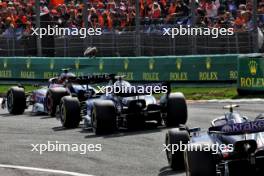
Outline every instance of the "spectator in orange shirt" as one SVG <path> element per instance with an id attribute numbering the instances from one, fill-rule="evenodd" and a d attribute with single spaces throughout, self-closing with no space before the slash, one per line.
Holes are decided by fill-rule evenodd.
<path id="1" fill-rule="evenodd" d="M 169 15 L 170 15 L 174 14 L 176 11 L 176 2 L 171 2 L 170 4 L 169 11 L 168 9 Z"/>
<path id="2" fill-rule="evenodd" d="M 237 11 L 237 16 L 234 22 L 234 26 L 236 30 L 237 30 L 241 29 L 245 22 L 242 16 L 242 13 L 245 11 L 239 11 L 241 10 Z"/>

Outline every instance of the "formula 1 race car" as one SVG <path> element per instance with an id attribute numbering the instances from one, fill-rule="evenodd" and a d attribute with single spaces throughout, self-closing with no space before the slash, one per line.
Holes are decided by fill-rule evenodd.
<path id="1" fill-rule="evenodd" d="M 185 99 L 182 93 L 171 93 L 169 87 L 166 94 L 162 96 L 159 103 L 157 101 L 154 96 L 150 95 L 150 92 L 140 92 L 136 87 L 133 92 L 123 92 L 119 93 L 115 92 L 102 92 L 93 94 L 85 99 L 79 99 L 72 96 L 66 96 L 61 99 L 58 116 L 63 126 L 67 128 L 71 128 L 78 127 L 80 123 L 83 119 L 85 128 L 92 128 L 95 134 L 104 134 L 111 133 L 120 128 L 125 128 L 130 129 L 135 127 L 144 126 L 145 122 L 151 121 L 157 124 L 157 126 L 165 124 L 169 127 L 173 127 L 186 122 L 187 120 L 187 107 Z M 102 79 L 96 82 L 103 82 L 108 81 L 107 87 L 105 85 L 105 90 L 113 88 L 132 88 L 133 85 L 126 81 L 120 76 L 115 76 L 104 80 Z M 84 78 L 74 79 L 80 84 L 87 84 L 92 82 L 91 80 Z M 162 84 L 148 84 L 149 87 L 154 86 L 165 86 Z"/>
<path id="2" fill-rule="evenodd" d="M 26 109 L 32 104 L 32 113 L 46 113 L 52 116 L 56 115 L 57 106 L 59 105 L 61 98 L 67 95 L 72 95 L 76 94 L 80 90 L 85 90 L 86 93 L 94 93 L 95 89 L 89 86 L 88 87 L 84 86 L 68 84 L 68 80 L 71 78 L 76 77 L 73 73 L 69 72 L 70 68 L 62 69 L 63 72 L 60 75 L 60 76 L 49 79 L 48 86 L 43 86 L 39 89 L 26 93 L 24 87 L 20 85 L 11 87 L 8 91 L 5 98 L 3 98 L 2 105 L 3 109 L 7 107 L 9 113 L 14 115 L 23 114 Z"/>
<path id="3" fill-rule="evenodd" d="M 200 128 L 189 129 L 184 125 L 169 130 L 166 135 L 166 153 L 169 164 L 172 169 L 176 171 L 185 171 L 187 176 L 211 176 L 222 175 L 227 176 L 264 175 L 264 170 L 263 166 L 264 162 L 264 116 L 260 115 L 252 121 L 236 112 L 233 112 L 233 108 L 238 107 L 238 105 L 229 105 L 224 107 L 230 111 L 223 116 L 215 119 L 211 123 L 211 127 L 205 132 L 201 132 Z"/>

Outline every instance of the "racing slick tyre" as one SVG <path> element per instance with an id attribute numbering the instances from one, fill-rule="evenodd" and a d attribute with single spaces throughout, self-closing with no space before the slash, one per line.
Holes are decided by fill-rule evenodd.
<path id="1" fill-rule="evenodd" d="M 180 125 L 181 124 L 185 124 L 187 121 L 188 114 L 187 111 L 187 106 L 185 98 L 183 94 L 179 92 L 175 93 L 173 93 L 169 94 L 166 107 L 167 115 L 166 120 L 165 118 L 165 123 L 167 127 L 176 127 Z"/>
<path id="2" fill-rule="evenodd" d="M 117 127 L 116 112 L 114 104 L 111 100 L 99 100 L 101 101 L 96 101 L 94 102 L 94 106 L 92 112 L 92 116 L 91 121 L 93 130 L 97 136 L 98 135 L 113 133 L 116 129 Z"/>
<path id="3" fill-rule="evenodd" d="M 166 154 L 168 161 L 169 164 L 172 169 L 176 171 L 182 171 L 185 169 L 184 160 L 184 152 L 179 150 L 179 148 L 178 149 L 174 151 L 176 145 L 179 147 L 181 142 L 181 144 L 187 144 L 190 139 L 190 138 L 189 134 L 187 130 L 180 130 L 179 128 L 176 128 L 172 129 L 167 132 L 165 142 L 167 147 L 168 145 L 169 149 L 170 150 L 166 149 Z"/>
<path id="4" fill-rule="evenodd" d="M 56 88 L 50 88 L 47 93 L 46 96 L 46 104 L 45 102 L 47 113 L 50 114 L 48 115 L 52 117 L 56 116 L 56 113 L 57 107 L 60 103 L 61 98 L 67 95 L 69 95 L 66 89 L 62 87 L 58 87 Z"/>
<path id="5" fill-rule="evenodd" d="M 186 172 L 186 176 L 216 176 L 216 163 L 215 158 L 211 150 L 208 150 L 208 145 L 207 147 L 202 145 L 194 145 L 190 144 L 190 150 L 186 150 L 184 153 L 184 160 Z"/>
<path id="6" fill-rule="evenodd" d="M 25 93 L 24 88 L 20 87 L 12 87 L 8 90 L 7 95 L 7 108 L 10 114 L 12 114 L 16 115 L 23 114 L 25 109 L 26 109 L 26 97 Z"/>
<path id="7" fill-rule="evenodd" d="M 80 113 L 80 103 L 78 99 L 79 98 L 69 96 L 65 96 L 61 99 L 60 108 L 60 119 L 63 126 L 63 127 L 68 128 L 76 128 L 78 127 L 81 120 Z"/>

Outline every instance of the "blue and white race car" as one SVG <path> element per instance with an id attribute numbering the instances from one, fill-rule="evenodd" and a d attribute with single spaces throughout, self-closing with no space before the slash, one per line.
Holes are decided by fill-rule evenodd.
<path id="1" fill-rule="evenodd" d="M 264 172 L 263 163 L 264 165 L 264 116 L 261 114 L 253 120 L 248 119 L 247 117 L 233 111 L 233 108 L 238 107 L 238 105 L 228 105 L 228 106 L 223 107 L 230 110 L 226 114 L 213 120 L 208 130 L 203 131 L 199 128 L 189 128 L 183 124 L 178 127 L 169 130 L 166 135 L 166 152 L 168 161 L 171 168 L 176 171 L 185 171 L 187 176 L 242 176 L 240 175 L 246 176 L 250 175 L 263 176 Z"/>
<path id="2" fill-rule="evenodd" d="M 159 102 L 149 91 L 139 91 L 138 87 L 137 87 L 122 79 L 124 77 L 118 76 L 110 76 L 109 78 L 104 80 L 102 79 L 96 82 L 104 82 L 108 81 L 103 92 L 91 94 L 83 99 L 72 96 L 64 96 L 61 100 L 59 107 L 58 116 L 62 124 L 66 128 L 73 128 L 78 127 L 80 122 L 84 120 L 84 128 L 92 128 L 95 134 L 104 134 L 111 133 L 121 128 L 132 129 L 140 127 L 144 127 L 145 124 L 150 121 L 154 123 L 158 126 L 165 125 L 169 127 L 173 127 L 186 122 L 187 120 L 187 107 L 185 99 L 182 93 L 171 93 L 168 85 L 168 90 L 161 98 Z M 93 82 L 88 79 L 76 79 L 77 84 L 87 84 Z M 134 88 L 132 92 L 120 91 L 122 92 L 106 91 L 114 87 L 115 88 L 121 88 L 118 90 L 129 90 Z M 141 85 L 149 88 L 152 86 L 165 86 L 161 83 L 153 83 L 149 84 Z"/>
<path id="3" fill-rule="evenodd" d="M 60 76 L 49 79 L 48 86 L 42 86 L 38 89 L 31 92 L 25 92 L 24 87 L 20 85 L 11 87 L 8 91 L 2 102 L 2 107 L 3 109 L 7 108 L 10 114 L 18 115 L 24 113 L 25 109 L 32 105 L 32 113 L 46 113 L 52 116 L 56 116 L 57 106 L 59 105 L 61 98 L 67 95 L 78 95 L 79 92 L 91 93 L 91 94 L 95 92 L 95 89 L 89 86 L 69 83 L 68 80 L 72 78 L 77 78 L 72 72 L 69 72 L 70 69 L 62 69 L 63 72 L 60 75 Z"/>

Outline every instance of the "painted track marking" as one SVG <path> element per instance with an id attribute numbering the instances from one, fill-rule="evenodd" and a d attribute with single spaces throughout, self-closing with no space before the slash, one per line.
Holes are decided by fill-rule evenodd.
<path id="1" fill-rule="evenodd" d="M 21 170 L 28 170 L 32 171 L 45 172 L 59 174 L 67 175 L 76 176 L 94 176 L 92 175 L 85 174 L 74 172 L 72 172 L 60 170 L 46 169 L 42 168 L 28 167 L 24 166 L 10 165 L 6 165 L 0 164 L 0 168 L 18 169 Z"/>

